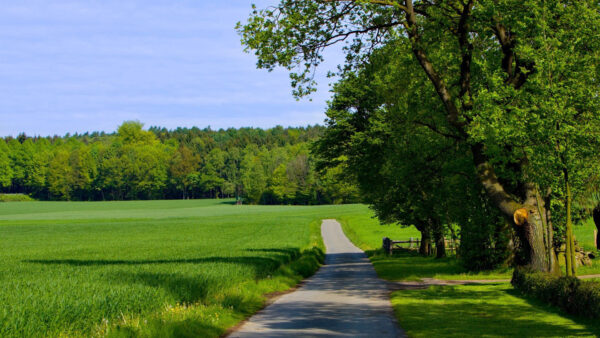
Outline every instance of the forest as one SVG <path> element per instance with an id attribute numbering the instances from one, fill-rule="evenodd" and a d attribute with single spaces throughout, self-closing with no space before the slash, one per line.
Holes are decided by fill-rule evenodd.
<path id="1" fill-rule="evenodd" d="M 314 159 L 310 152 L 310 144 L 323 133 L 325 127 L 315 126 L 292 128 L 277 127 L 269 129 L 246 128 L 221 130 L 180 128 L 173 130 L 156 127 L 145 129 L 140 121 L 125 121 L 114 134 L 101 132 L 49 137 L 31 137 L 21 134 L 17 138 L 7 137 L 0 142 L 0 193 L 23 193 L 41 200 L 68 200 L 87 201 L 110 200 L 213 198 L 236 197 L 244 203 L 261 204 L 324 204 L 353 202 L 358 199 L 357 189 L 351 184 L 338 179 L 342 171 L 341 167 L 316 172 Z"/>

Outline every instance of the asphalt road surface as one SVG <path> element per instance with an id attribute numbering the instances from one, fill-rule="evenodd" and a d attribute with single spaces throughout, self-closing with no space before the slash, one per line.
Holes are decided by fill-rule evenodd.
<path id="1" fill-rule="evenodd" d="M 344 234 L 339 223 L 334 220 L 324 220 L 321 229 L 326 251 L 325 265 L 299 289 L 281 297 L 245 322 L 239 329 L 232 333 L 229 337 L 287 337 L 291 336 L 316 337 L 404 337 L 404 333 L 397 325 L 389 299 L 389 291 L 386 283 L 378 278 L 371 263 L 363 252 L 352 244 Z"/>

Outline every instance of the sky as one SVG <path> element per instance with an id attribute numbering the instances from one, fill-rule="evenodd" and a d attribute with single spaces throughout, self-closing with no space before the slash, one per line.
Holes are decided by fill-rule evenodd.
<path id="1" fill-rule="evenodd" d="M 237 21 L 246 21 L 253 2 L 262 9 L 276 0 L 188 1 L 119 0 L 35 1 L 24 0 L 4 2 L 0 14 L 0 136 L 15 136 L 22 132 L 32 136 L 60 135 L 96 131 L 112 132 L 125 120 L 139 120 L 147 126 L 212 128 L 245 127 L 302 126 L 324 123 L 326 102 L 330 95 L 326 73 L 342 60 L 341 53 L 329 52 L 327 63 L 318 71 L 319 89 L 311 98 L 297 101 L 292 97 L 288 73 L 282 69 L 271 72 L 256 69 L 255 55 L 245 53 L 234 27 Z"/>

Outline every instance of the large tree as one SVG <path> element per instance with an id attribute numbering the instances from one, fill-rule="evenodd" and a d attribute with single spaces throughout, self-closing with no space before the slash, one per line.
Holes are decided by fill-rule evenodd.
<path id="1" fill-rule="evenodd" d="M 543 188 L 539 186 L 536 157 L 545 148 L 540 146 L 544 118 L 570 112 L 577 112 L 585 117 L 577 121 L 583 124 L 591 112 L 589 104 L 579 104 L 584 93 L 594 104 L 598 97 L 598 37 L 596 31 L 600 24 L 597 1 L 591 0 L 445 0 L 354 0 L 343 1 L 329 0 L 282 0 L 279 5 L 262 10 L 255 10 L 246 24 L 237 26 L 244 44 L 257 55 L 259 68 L 273 69 L 278 66 L 289 68 L 295 95 L 301 96 L 314 91 L 314 68 L 323 61 L 323 50 L 336 43 L 346 42 L 345 51 L 347 62 L 340 70 L 346 72 L 367 61 L 373 50 L 393 40 L 405 40 L 409 47 L 398 52 L 412 54 L 420 72 L 426 76 L 433 89 L 442 108 L 438 112 L 447 122 L 452 137 L 469 147 L 477 175 L 489 198 L 507 220 L 518 229 L 522 239 L 526 265 L 541 271 L 558 271 L 558 266 L 551 243 L 552 233 L 549 203 L 551 184 Z M 555 95 L 559 104 L 545 105 L 548 95 Z M 547 80 L 557 90 L 547 93 Z M 548 78 L 548 68 L 557 70 L 552 77 Z M 568 100 L 574 94 L 575 100 Z"/>

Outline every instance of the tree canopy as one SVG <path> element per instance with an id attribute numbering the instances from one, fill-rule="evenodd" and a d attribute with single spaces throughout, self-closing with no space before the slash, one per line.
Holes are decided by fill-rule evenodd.
<path id="1" fill-rule="evenodd" d="M 448 1 L 376 0 L 337 1 L 283 0 L 276 6 L 254 11 L 246 23 L 237 25 L 243 44 L 257 56 L 259 68 L 272 69 L 279 66 L 289 69 L 294 96 L 304 96 L 314 91 L 314 70 L 323 60 L 323 50 L 337 43 L 343 43 L 347 62 L 339 67 L 338 73 L 344 81 L 372 66 L 383 70 L 381 77 L 386 84 L 359 104 L 353 104 L 354 96 L 345 94 L 347 112 L 372 124 L 379 109 L 398 110 L 402 118 L 387 120 L 382 124 L 418 125 L 465 150 L 464 157 L 470 159 L 472 178 L 485 193 L 487 202 L 495 207 L 519 234 L 523 264 L 544 271 L 556 271 L 558 266 L 553 245 L 553 232 L 562 214 L 566 214 L 567 186 L 572 185 L 576 193 L 583 187 L 578 182 L 591 171 L 597 170 L 599 126 L 598 104 L 599 36 L 595 33 L 600 24 L 598 1 L 590 0 L 452 0 Z M 329 126 L 340 124 L 340 128 L 332 128 L 328 133 L 346 133 L 346 140 L 360 137 L 362 130 L 334 117 Z M 353 154 L 356 144 L 343 142 L 350 163 L 355 159 L 373 164 L 382 158 L 368 158 Z M 374 84 L 366 81 L 356 85 L 355 92 L 373 90 Z M 334 161 L 334 152 L 321 148 L 321 154 Z M 384 48 L 388 55 L 383 62 L 377 56 Z M 417 150 L 419 137 L 409 139 Z M 403 98 L 394 102 L 381 94 Z M 434 148 L 436 143 L 425 142 L 423 148 Z M 410 129 L 394 127 L 402 134 Z M 448 176 L 442 171 L 436 171 L 436 175 Z M 432 177 L 418 179 L 428 182 Z"/>

